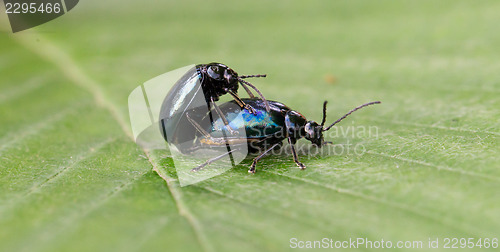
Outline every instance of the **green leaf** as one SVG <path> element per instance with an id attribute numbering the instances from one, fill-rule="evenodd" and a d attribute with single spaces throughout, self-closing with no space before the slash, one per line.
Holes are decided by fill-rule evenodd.
<path id="1" fill-rule="evenodd" d="M 500 100 L 498 15 L 500 4 L 496 1 L 421 1 L 417 3 L 406 1 L 296 1 L 283 3 L 257 0 L 250 2 L 185 2 L 131 1 L 82 2 L 66 15 L 36 28 L 14 34 L 9 31 L 0 33 L 0 251 L 285 251 L 290 249 L 292 237 L 302 241 L 328 238 L 336 241 L 363 238 L 373 241 L 420 241 L 427 249 L 429 240 L 439 238 L 442 249 L 445 238 L 500 238 L 500 147 Z M 311 156 L 302 153 L 300 159 L 308 168 L 299 170 L 289 154 L 268 156 L 259 163 L 256 174 L 247 174 L 250 158 L 224 174 L 191 186 L 180 187 L 170 154 L 161 151 L 145 152 L 132 141 L 127 114 L 127 96 L 134 88 L 152 77 L 186 65 L 221 61 L 242 74 L 268 74 L 267 78 L 252 81 L 269 99 L 283 102 L 312 120 L 320 120 L 322 101 L 328 100 L 328 122 L 332 122 L 354 107 L 368 101 L 381 100 L 382 104 L 356 112 L 335 129 L 340 135 L 327 138 L 336 144 L 322 154 Z M 372 134 L 340 134 L 340 130 L 354 130 L 359 133 L 362 127 L 377 129 Z M 352 152 L 356 145 L 364 147 L 360 153 Z M 340 148 L 350 152 L 332 153 Z"/>

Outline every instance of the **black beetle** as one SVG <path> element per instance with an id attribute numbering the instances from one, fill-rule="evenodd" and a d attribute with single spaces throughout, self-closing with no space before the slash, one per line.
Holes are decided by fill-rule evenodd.
<path id="1" fill-rule="evenodd" d="M 268 112 L 270 108 L 265 98 L 257 88 L 250 83 L 244 80 L 244 78 L 257 77 L 266 77 L 266 75 L 245 75 L 239 76 L 234 70 L 223 64 L 214 62 L 207 64 L 200 64 L 195 67 L 201 79 L 201 84 L 207 103 L 210 103 L 216 106 L 215 101 L 218 101 L 220 96 L 229 93 L 243 109 L 245 107 L 251 111 L 251 107 L 247 106 L 236 94 L 240 83 L 251 98 L 255 97 L 248 87 L 252 87 L 266 103 L 266 108 Z"/>
<path id="2" fill-rule="evenodd" d="M 320 147 L 325 144 L 323 133 L 348 116 L 355 111 L 367 106 L 381 102 L 377 101 L 364 104 L 353 109 L 326 128 L 324 126 L 326 119 L 326 108 L 327 102 L 325 101 L 323 105 L 323 117 L 321 125 L 314 121 L 309 121 L 300 113 L 291 109 L 282 103 L 274 101 L 268 101 L 270 108 L 269 113 L 266 109 L 266 104 L 262 100 L 253 98 L 251 99 L 241 99 L 247 104 L 251 106 L 255 109 L 255 113 L 251 113 L 247 110 L 235 109 L 235 101 L 230 101 L 219 106 L 220 110 L 229 121 L 229 127 L 239 129 L 244 128 L 246 133 L 245 139 L 240 136 L 232 136 L 225 134 L 224 129 L 215 125 L 221 125 L 220 118 L 213 118 L 211 111 L 200 121 L 193 120 L 188 112 L 187 116 L 188 121 L 197 129 L 197 136 L 192 148 L 226 148 L 228 144 L 232 146 L 247 145 L 249 153 L 262 152 L 260 155 L 253 159 L 249 172 L 254 173 L 257 162 L 264 156 L 273 149 L 281 147 L 283 140 L 287 139 L 291 147 L 294 161 L 302 170 L 306 168 L 299 160 L 294 146 L 299 138 L 304 138 L 312 142 L 312 144 Z M 212 158 L 201 165 L 193 169 L 194 172 L 217 160 L 227 155 L 231 155 L 234 150 L 227 152 L 220 156 Z M 235 119 L 238 117 L 243 119 Z"/>
<path id="3" fill-rule="evenodd" d="M 270 109 L 268 102 L 259 90 L 243 78 L 260 77 L 266 77 L 266 75 L 238 75 L 234 70 L 223 64 L 214 62 L 207 64 L 198 64 L 183 75 L 173 86 L 164 99 L 160 109 L 159 122 L 161 131 L 164 139 L 175 145 L 191 140 L 193 136 L 188 128 L 192 126 L 186 121 L 185 114 L 189 110 L 194 117 L 199 116 L 203 116 L 214 107 L 216 113 L 222 120 L 227 127 L 228 121 L 215 102 L 219 100 L 219 97 L 228 93 L 232 96 L 239 107 L 244 108 L 251 113 L 255 113 L 254 109 L 248 105 L 236 94 L 240 83 L 252 99 L 255 97 L 248 87 L 254 89 L 263 100 L 268 112 Z M 234 135 L 235 131 L 228 127 L 227 130 Z M 169 134 L 171 139 L 166 140 Z"/>

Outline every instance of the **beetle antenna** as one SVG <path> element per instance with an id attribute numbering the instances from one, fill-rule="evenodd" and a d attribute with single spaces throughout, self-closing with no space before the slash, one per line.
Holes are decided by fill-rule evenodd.
<path id="1" fill-rule="evenodd" d="M 242 79 L 247 78 L 261 77 L 265 77 L 268 75 L 264 74 L 260 74 L 256 75 L 247 75 L 237 76 Z"/>
<path id="2" fill-rule="evenodd" d="M 343 116 L 336 121 L 328 127 L 322 131 L 327 131 L 336 124 L 338 123 L 354 112 L 364 107 L 375 104 L 379 104 L 382 102 L 378 101 L 373 101 L 375 102 L 370 102 L 359 106 L 353 109 Z"/>
<path id="3" fill-rule="evenodd" d="M 270 110 L 270 107 L 268 102 L 263 95 L 255 86 L 248 82 L 244 80 L 239 77 L 238 78 L 239 81 L 242 85 L 246 85 L 250 87 L 256 91 L 264 102 L 266 107 L 266 109 L 269 113 Z"/>
<path id="4" fill-rule="evenodd" d="M 326 121 L 326 111 L 327 101 L 324 101 L 323 106 L 323 116 L 321 124 L 321 127 L 323 127 Z"/>

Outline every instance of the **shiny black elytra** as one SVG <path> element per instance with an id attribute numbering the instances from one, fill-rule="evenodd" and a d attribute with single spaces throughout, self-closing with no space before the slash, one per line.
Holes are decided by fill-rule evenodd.
<path id="1" fill-rule="evenodd" d="M 294 161 L 301 169 L 305 169 L 305 165 L 299 162 L 297 154 L 294 146 L 299 138 L 303 138 L 307 139 L 314 145 L 320 147 L 329 142 L 324 142 L 323 132 L 327 131 L 336 124 L 344 119 L 355 111 L 367 106 L 380 103 L 380 101 L 377 101 L 364 104 L 353 109 L 330 125 L 325 128 L 324 125 L 326 121 L 326 108 L 327 102 L 325 101 L 323 105 L 323 117 L 321 125 L 314 121 L 309 121 L 300 113 L 291 109 L 282 103 L 274 101 L 268 101 L 271 110 L 267 111 L 265 102 L 259 99 L 242 99 L 241 100 L 255 109 L 255 113 L 251 113 L 247 110 L 234 110 L 235 101 L 230 101 L 219 106 L 220 110 L 229 121 L 230 127 L 240 129 L 244 128 L 246 133 L 245 139 L 240 136 L 232 136 L 223 132 L 215 128 L 214 125 L 220 125 L 222 118 L 214 118 L 208 115 L 199 122 L 192 120 L 188 113 L 187 118 L 196 129 L 198 134 L 194 144 L 198 148 L 226 148 L 228 144 L 236 148 L 212 159 L 193 169 L 195 171 L 202 169 L 207 165 L 229 155 L 240 146 L 246 144 L 250 153 L 263 152 L 254 159 L 248 172 L 255 173 L 257 162 L 274 148 L 279 149 L 286 138 L 289 142 Z M 237 116 L 241 116 L 244 120 L 234 120 Z"/>

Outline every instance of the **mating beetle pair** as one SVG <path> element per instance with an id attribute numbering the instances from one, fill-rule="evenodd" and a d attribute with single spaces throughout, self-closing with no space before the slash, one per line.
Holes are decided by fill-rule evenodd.
<path id="1" fill-rule="evenodd" d="M 289 142 L 294 161 L 301 169 L 305 169 L 304 165 L 300 162 L 294 146 L 299 138 L 305 138 L 318 147 L 325 145 L 323 133 L 358 109 L 374 104 L 380 103 L 379 101 L 367 103 L 355 108 L 327 127 L 324 127 L 326 120 L 326 100 L 323 105 L 323 118 L 321 123 L 309 121 L 300 113 L 291 109 L 280 102 L 267 100 L 257 88 L 243 79 L 251 77 L 263 77 L 267 75 L 256 75 L 240 76 L 233 70 L 225 65 L 218 63 L 196 65 L 196 72 L 188 73 L 177 82 L 165 99 L 161 107 L 160 116 L 160 128 L 166 141 L 175 145 L 183 153 L 187 154 L 199 149 L 218 149 L 224 151 L 219 155 L 211 158 L 202 164 L 192 169 L 192 171 L 197 171 L 218 160 L 231 155 L 236 151 L 243 148 L 247 149 L 249 153 L 260 153 L 253 161 L 249 171 L 254 174 L 257 163 L 260 159 L 274 149 L 280 148 L 285 140 Z M 204 95 L 205 107 L 195 108 L 190 105 L 196 95 Z M 229 94 L 235 99 L 218 106 L 215 102 L 224 94 Z M 239 85 L 243 87 L 251 98 L 240 98 L 237 93 Z M 189 84 L 195 79 L 201 83 L 201 89 Z M 260 97 L 260 100 L 254 96 L 248 87 L 256 91 Z M 169 140 L 167 136 L 171 136 Z"/>

